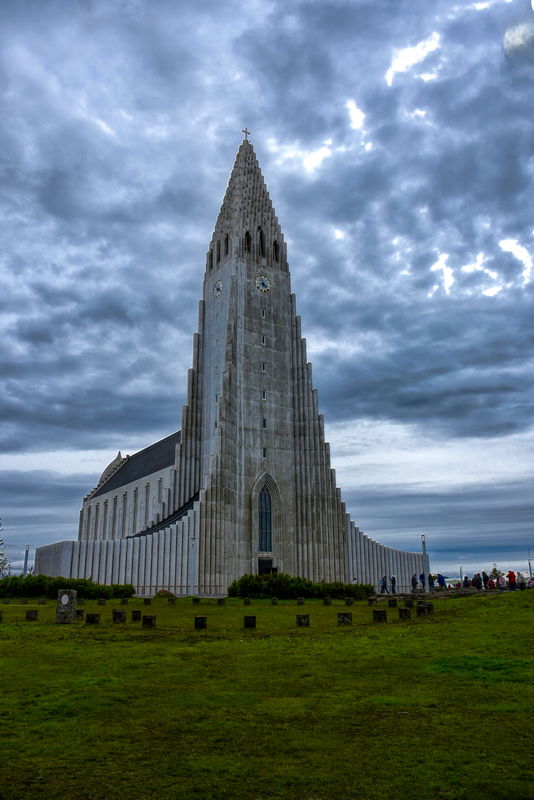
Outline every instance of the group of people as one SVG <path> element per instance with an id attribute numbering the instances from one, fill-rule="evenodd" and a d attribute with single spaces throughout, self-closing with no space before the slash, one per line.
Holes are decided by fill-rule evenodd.
<path id="1" fill-rule="evenodd" d="M 462 581 L 448 585 L 452 588 L 467 588 L 471 587 L 481 590 L 514 590 L 526 588 L 526 579 L 520 572 L 516 574 L 511 568 L 506 575 L 490 576 L 484 571 L 474 574 L 471 579 L 466 575 Z M 416 592 L 420 589 L 424 591 L 433 591 L 436 587 L 442 590 L 447 588 L 445 577 L 439 573 L 435 575 L 421 573 L 418 577 L 415 572 L 411 579 L 411 591 Z M 385 574 L 380 580 L 380 594 L 397 594 L 397 583 L 395 575 L 388 578 Z"/>

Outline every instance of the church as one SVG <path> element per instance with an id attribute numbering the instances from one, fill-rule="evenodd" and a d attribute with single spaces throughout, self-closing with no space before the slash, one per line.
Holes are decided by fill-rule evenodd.
<path id="1" fill-rule="evenodd" d="M 199 304 L 198 332 L 193 336 L 193 358 L 187 381 L 187 403 L 182 407 L 181 429 L 131 456 L 118 455 L 103 472 L 97 484 L 83 499 L 77 540 L 60 542 L 37 548 L 34 573 L 55 576 L 90 578 L 102 584 L 132 583 L 138 595 L 153 595 L 163 588 L 179 595 L 224 595 L 230 582 L 246 573 L 283 572 L 317 581 L 378 584 L 382 575 L 395 575 L 398 588 L 411 586 L 411 575 L 429 572 L 428 555 L 392 549 L 368 538 L 349 517 L 337 486 L 309 362 L 291 287 L 285 240 L 247 131 L 238 151 L 207 254 L 202 298 Z"/>

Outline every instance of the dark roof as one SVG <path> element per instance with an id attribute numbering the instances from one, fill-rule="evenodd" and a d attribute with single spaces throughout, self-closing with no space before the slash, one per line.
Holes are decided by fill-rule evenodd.
<path id="1" fill-rule="evenodd" d="M 178 431 L 133 455 L 128 457 L 122 465 L 95 492 L 91 497 L 96 497 L 149 475 L 166 467 L 172 466 L 175 461 L 175 446 L 180 443 L 182 431 Z"/>

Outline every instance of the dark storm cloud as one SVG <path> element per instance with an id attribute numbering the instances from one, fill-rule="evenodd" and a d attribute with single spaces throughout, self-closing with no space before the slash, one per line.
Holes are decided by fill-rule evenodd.
<path id="1" fill-rule="evenodd" d="M 423 0 L 269 3 L 114 0 L 108 2 L 5 0 L 0 7 L 0 210 L 3 222 L 0 364 L 2 377 L 0 442 L 3 452 L 122 447 L 176 430 L 180 421 L 206 250 L 242 128 L 248 126 L 285 235 L 303 332 L 308 338 L 322 410 L 330 421 L 367 419 L 409 423 L 436 437 L 505 436 L 527 430 L 532 420 L 532 286 L 525 263 L 498 243 L 514 241 L 532 255 L 533 139 L 532 12 L 528 1 L 495 2 L 488 8 Z M 426 43 L 427 53 L 409 67 L 398 61 L 399 53 Z M 347 101 L 353 101 L 365 116 L 361 130 L 352 128 Z M 318 166 L 307 171 L 305 157 L 325 146 L 329 152 Z M 46 495 L 55 503 L 55 491 L 45 479 Z"/>

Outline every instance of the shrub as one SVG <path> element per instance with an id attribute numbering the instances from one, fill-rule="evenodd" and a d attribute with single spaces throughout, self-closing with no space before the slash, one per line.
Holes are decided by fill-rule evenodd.
<path id="1" fill-rule="evenodd" d="M 132 596 L 136 589 L 130 584 L 123 585 L 117 584 L 106 586 L 94 582 L 90 579 L 69 579 L 61 577 L 52 577 L 34 574 L 25 576 L 10 576 L 0 580 L 0 597 L 47 597 L 52 599 L 56 598 L 59 590 L 64 589 L 77 590 L 79 598 L 94 599 L 100 597 L 110 598 L 127 597 Z"/>
<path id="2" fill-rule="evenodd" d="M 245 597 L 264 598 L 275 597 L 283 599 L 294 599 L 298 597 L 319 598 L 326 596 L 333 598 L 344 598 L 348 596 L 357 599 L 362 599 L 373 592 L 373 586 L 365 584 L 345 584 L 341 582 L 325 583 L 327 582 L 315 583 L 306 578 L 296 577 L 281 573 L 258 575 L 246 574 L 232 583 L 228 588 L 228 595 L 235 597 Z"/>

